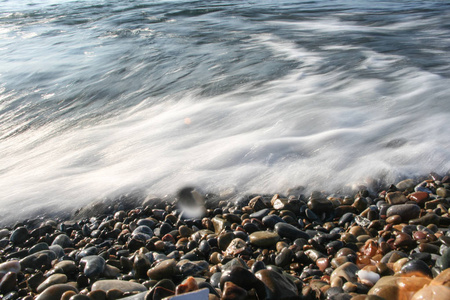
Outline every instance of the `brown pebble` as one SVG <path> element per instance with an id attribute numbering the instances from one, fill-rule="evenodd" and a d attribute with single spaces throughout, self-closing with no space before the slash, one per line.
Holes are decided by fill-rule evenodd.
<path id="1" fill-rule="evenodd" d="M 78 294 L 74 291 L 67 291 L 63 293 L 61 297 L 61 300 L 68 300 L 75 295 L 76 295 Z"/>
<path id="2" fill-rule="evenodd" d="M 242 288 L 230 281 L 226 281 L 224 285 L 223 294 L 221 299 L 224 300 L 243 300 L 247 299 L 247 294 L 248 294 L 246 290 Z"/>
<path id="3" fill-rule="evenodd" d="M 115 300 L 121 298 L 123 296 L 123 292 L 117 289 L 111 289 L 106 292 L 106 296 L 107 300 Z"/>
<path id="4" fill-rule="evenodd" d="M 396 224 L 400 224 L 402 221 L 402 219 L 400 215 L 395 215 L 391 216 L 386 219 L 386 223 L 396 225 Z"/>
<path id="5" fill-rule="evenodd" d="M 329 264 L 329 262 L 328 258 L 318 258 L 316 262 L 316 264 L 322 272 L 327 268 L 328 268 Z"/>
<path id="6" fill-rule="evenodd" d="M 92 300 L 105 300 L 107 299 L 106 292 L 102 290 L 94 290 L 96 291 L 92 291 L 87 294 Z"/>

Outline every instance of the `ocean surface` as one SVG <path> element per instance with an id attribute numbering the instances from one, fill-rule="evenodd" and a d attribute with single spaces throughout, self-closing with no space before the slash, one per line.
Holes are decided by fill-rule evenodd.
<path id="1" fill-rule="evenodd" d="M 187 185 L 196 186 L 205 191 L 268 192 L 284 193 L 291 187 L 306 186 L 308 190 L 342 191 L 353 186 L 378 182 L 392 183 L 404 178 L 427 175 L 431 170 L 443 175 L 450 171 L 450 1 L 349 1 L 253 1 L 233 0 L 221 1 L 79 0 L 0 0 L 0 222 L 19 220 L 40 214 L 72 211 L 100 199 L 109 199 L 135 191 L 158 195 L 170 194 Z"/>

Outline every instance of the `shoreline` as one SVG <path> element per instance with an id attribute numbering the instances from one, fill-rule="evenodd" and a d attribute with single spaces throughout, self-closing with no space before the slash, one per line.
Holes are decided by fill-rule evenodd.
<path id="1" fill-rule="evenodd" d="M 431 173 L 426 180 L 406 179 L 375 192 L 362 188 L 352 196 L 339 196 L 318 192 L 303 194 L 301 189 L 292 189 L 290 195 L 271 194 L 267 195 L 250 194 L 245 196 L 221 196 L 201 193 L 193 189 L 183 189 L 177 197 L 156 198 L 122 197 L 110 202 L 98 202 L 58 219 L 47 219 L 43 216 L 18 222 L 14 226 L 0 228 L 0 292 L 4 299 L 38 300 L 59 299 L 101 299 L 108 300 L 130 297 L 134 299 L 161 299 L 165 296 L 179 295 L 208 288 L 209 299 L 390 299 L 394 291 L 399 299 L 416 299 L 420 296 L 436 293 L 444 297 L 450 294 L 450 177 Z M 194 211 L 200 214 L 189 219 L 182 216 Z"/>

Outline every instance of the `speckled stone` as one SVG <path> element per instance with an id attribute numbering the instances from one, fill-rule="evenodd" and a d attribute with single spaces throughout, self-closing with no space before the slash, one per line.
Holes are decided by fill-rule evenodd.
<path id="1" fill-rule="evenodd" d="M 92 286 L 91 291 L 101 290 L 106 291 L 114 289 L 120 290 L 122 292 L 142 292 L 147 291 L 147 288 L 143 285 L 139 283 L 135 282 L 120 280 L 100 280 L 95 282 Z"/>
<path id="2" fill-rule="evenodd" d="M 387 193 L 386 197 L 386 201 L 390 204 L 394 205 L 397 204 L 403 204 L 407 202 L 408 200 L 404 194 L 402 192 L 396 191 L 397 192 L 393 192 Z"/>

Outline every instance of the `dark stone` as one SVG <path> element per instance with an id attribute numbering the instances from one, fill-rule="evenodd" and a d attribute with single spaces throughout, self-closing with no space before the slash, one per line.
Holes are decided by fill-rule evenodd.
<path id="1" fill-rule="evenodd" d="M 264 283 L 266 287 L 267 296 L 266 300 L 285 299 L 289 299 L 298 296 L 298 291 L 296 285 L 284 276 L 276 271 L 265 269 L 266 270 L 261 270 L 256 273 L 256 277 Z"/>
<path id="2" fill-rule="evenodd" d="M 403 265 L 400 271 L 401 274 L 405 276 L 413 276 L 419 274 L 430 277 L 431 279 L 433 276 L 431 270 L 425 262 L 421 260 L 411 260 Z"/>
<path id="3" fill-rule="evenodd" d="M 290 224 L 284 223 L 279 223 L 275 225 L 275 230 L 278 234 L 280 237 L 284 237 L 289 239 L 293 241 L 294 240 L 298 238 L 300 238 L 309 239 L 310 237 L 308 234 L 301 230 Z"/>
<path id="4" fill-rule="evenodd" d="M 223 272 L 222 273 L 220 281 L 220 287 L 222 291 L 226 282 L 231 282 L 244 289 L 248 291 L 253 288 L 255 289 L 257 294 L 260 299 L 264 299 L 266 296 L 266 291 L 264 285 L 261 281 L 256 278 L 256 276 L 247 269 L 239 266 L 234 266 L 229 269 Z"/>

